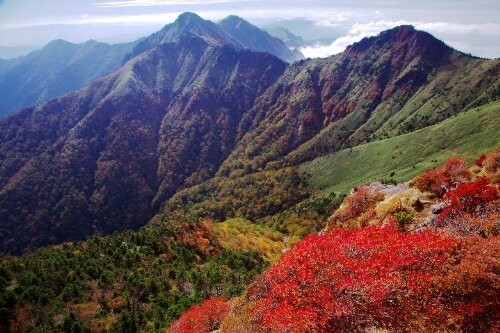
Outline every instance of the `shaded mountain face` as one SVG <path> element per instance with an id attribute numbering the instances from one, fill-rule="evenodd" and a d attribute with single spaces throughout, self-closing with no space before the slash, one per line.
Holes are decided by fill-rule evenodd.
<path id="1" fill-rule="evenodd" d="M 499 61 L 474 59 L 456 52 L 428 34 L 403 26 L 364 40 L 348 48 L 345 53 L 326 59 L 302 61 L 289 65 L 269 54 L 249 51 L 233 45 L 221 45 L 192 34 L 182 34 L 173 42 L 160 44 L 138 54 L 117 71 L 78 91 L 21 112 L 0 122 L 0 251 L 14 253 L 48 244 L 83 238 L 95 232 L 106 233 L 144 225 L 177 190 L 204 182 L 217 174 L 223 176 L 239 169 L 245 174 L 286 164 L 295 164 L 344 147 L 416 129 L 439 121 L 464 109 L 499 97 Z"/>
<path id="2" fill-rule="evenodd" d="M 141 40 L 131 53 L 127 55 L 127 60 L 145 51 L 167 42 L 178 42 L 182 36 L 191 35 L 197 36 L 209 44 L 218 46 L 229 45 L 237 49 L 249 49 L 253 51 L 266 52 L 274 55 L 286 62 L 292 62 L 304 58 L 299 52 L 288 49 L 282 41 L 269 35 L 269 34 L 246 21 L 236 16 L 230 16 L 224 19 L 218 24 L 204 19 L 193 13 L 185 13 L 180 15 L 175 22 L 166 26 L 159 31 Z"/>
<path id="3" fill-rule="evenodd" d="M 75 44 L 61 40 L 54 40 L 41 49 L 19 58 L 8 60 L 0 59 L 0 117 L 43 102 L 81 88 L 90 82 L 107 74 L 117 69 L 127 61 L 140 54 L 165 43 L 178 43 L 180 39 L 190 35 L 197 36 L 210 45 L 218 46 L 229 45 L 237 49 L 248 49 L 273 54 L 285 61 L 290 62 L 304 58 L 298 51 L 291 51 L 278 39 L 273 37 L 242 19 L 234 16 L 229 17 L 219 24 L 203 19 L 194 13 L 184 13 L 173 23 L 166 26 L 161 30 L 147 37 L 132 43 L 111 45 L 94 41 L 89 41 L 82 44 Z"/>
<path id="4" fill-rule="evenodd" d="M 96 232 L 108 233 L 145 224 L 151 216 L 156 203 L 173 194 L 178 187 L 206 179 L 211 176 L 234 147 L 238 127 L 244 113 L 250 109 L 256 97 L 277 79 L 285 69 L 286 64 L 269 54 L 238 50 L 228 46 L 215 47 L 196 37 L 187 37 L 174 44 L 163 44 L 130 60 L 120 70 L 97 81 L 83 89 L 37 107 L 25 110 L 0 122 L 0 173 L 1 251 L 15 253 L 25 249 L 72 239 L 80 239 Z"/>
<path id="5" fill-rule="evenodd" d="M 271 36 L 271 35 L 246 21 L 236 16 L 229 16 L 218 23 L 220 26 L 231 35 L 235 37 L 244 47 L 255 51 L 266 52 L 270 53 L 287 62 L 292 62 L 300 60 L 304 58 L 302 54 L 297 50 L 291 51 L 282 40 Z"/>
<path id="6" fill-rule="evenodd" d="M 92 81 L 119 68 L 125 55 L 133 48 L 134 43 L 111 45 L 94 41 L 90 41 L 80 44 L 75 44 L 61 40 L 54 40 L 41 49 L 19 58 L 3 61 L 0 65 L 0 116 L 5 115 L 48 100 L 80 88 Z"/>
<path id="7" fill-rule="evenodd" d="M 271 162 L 279 162 L 278 165 L 295 165 L 328 153 L 360 144 L 409 132 L 434 124 L 463 110 L 500 98 L 500 61 L 475 59 L 455 51 L 429 34 L 416 30 L 410 26 L 401 26 L 382 33 L 378 37 L 367 38 L 347 48 L 344 53 L 324 59 L 316 59 L 292 64 L 274 85 L 258 98 L 254 107 L 249 113 L 252 117 L 247 133 L 220 169 L 219 175 L 227 175 L 236 169 L 257 170 L 264 168 Z"/>

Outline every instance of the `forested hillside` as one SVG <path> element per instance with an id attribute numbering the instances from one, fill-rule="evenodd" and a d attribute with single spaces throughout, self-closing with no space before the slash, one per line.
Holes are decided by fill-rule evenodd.
<path id="1" fill-rule="evenodd" d="M 0 121 L 0 211 L 3 217 L 0 226 L 1 252 L 16 253 L 48 244 L 81 239 L 96 233 L 108 233 L 144 225 L 154 216 L 160 220 L 177 210 L 179 198 L 187 206 L 208 200 L 223 206 L 220 212 L 199 212 L 216 219 L 234 216 L 258 218 L 281 211 L 308 197 L 303 177 L 293 169 L 297 164 L 331 152 L 413 131 L 439 122 L 460 112 L 498 99 L 500 61 L 473 58 L 455 51 L 430 35 L 408 26 L 397 27 L 352 45 L 342 54 L 325 59 L 305 60 L 288 65 L 270 54 L 242 50 L 220 27 L 193 14 L 183 14 L 176 22 L 144 40 L 135 50 L 131 59 L 118 70 L 78 91 L 24 111 Z M 230 210 L 216 194 L 229 186 L 242 193 L 226 197 L 237 201 Z M 251 190 L 245 193 L 249 184 L 265 185 L 264 200 L 256 200 Z M 248 204 L 255 205 L 261 209 L 247 214 Z"/>

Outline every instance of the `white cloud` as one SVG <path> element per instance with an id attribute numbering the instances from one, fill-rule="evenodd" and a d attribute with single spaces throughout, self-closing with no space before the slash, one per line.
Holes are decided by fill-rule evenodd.
<path id="1" fill-rule="evenodd" d="M 462 38 L 467 35 L 473 36 L 469 39 L 473 40 L 475 35 L 481 35 L 498 36 L 500 41 L 500 24 L 489 23 L 479 24 L 465 24 L 450 22 L 425 22 L 419 21 L 415 22 L 404 20 L 393 21 L 389 20 L 378 20 L 362 23 L 355 23 L 351 25 L 346 35 L 337 39 L 330 44 L 323 44 L 317 43 L 314 45 L 300 48 L 300 51 L 307 57 L 313 58 L 324 57 L 343 52 L 346 47 L 360 40 L 365 37 L 374 36 L 385 30 L 401 25 L 414 25 L 416 29 L 427 31 L 439 38 L 441 38 L 450 45 L 463 50 L 472 50 L 477 48 L 472 45 L 463 41 L 461 44 L 456 42 L 454 36 Z"/>
<path id="2" fill-rule="evenodd" d="M 355 23 L 350 27 L 347 35 L 336 39 L 330 44 L 326 45 L 318 43 L 314 45 L 300 48 L 300 50 L 304 56 L 312 58 L 325 57 L 343 52 L 347 46 L 359 41 L 365 37 L 376 35 L 382 31 L 402 24 L 407 24 L 403 21 L 374 21 L 376 22 L 362 23 Z"/>
<path id="3" fill-rule="evenodd" d="M 331 55 L 340 53 L 344 51 L 346 47 L 353 43 L 358 41 L 364 37 L 362 36 L 349 36 L 340 37 L 330 44 L 326 45 L 321 44 L 317 43 L 314 45 L 300 48 L 300 52 L 307 58 L 322 58 L 327 57 Z"/>

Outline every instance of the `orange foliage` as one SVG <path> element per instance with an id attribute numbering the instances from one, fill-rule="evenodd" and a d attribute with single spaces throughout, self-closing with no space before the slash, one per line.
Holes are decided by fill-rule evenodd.
<path id="1" fill-rule="evenodd" d="M 191 246 L 195 248 L 199 254 L 205 257 L 216 254 L 218 251 L 216 237 L 214 233 L 214 229 L 213 222 L 209 220 L 206 220 L 201 223 L 196 225 L 186 223 L 182 225 L 182 232 L 177 238 L 178 241 L 182 242 Z"/>
<path id="2" fill-rule="evenodd" d="M 497 183 L 500 182 L 500 176 L 499 172 L 500 166 L 500 148 L 498 148 L 486 155 L 486 157 L 482 163 L 482 167 L 483 167 L 487 176 L 492 179 L 493 183 Z"/>

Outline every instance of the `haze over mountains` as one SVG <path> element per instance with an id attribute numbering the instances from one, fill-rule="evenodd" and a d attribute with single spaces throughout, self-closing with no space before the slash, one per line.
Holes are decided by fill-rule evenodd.
<path id="1" fill-rule="evenodd" d="M 185 13 L 175 22 L 166 26 L 160 31 L 152 35 L 130 43 L 109 45 L 105 43 L 100 43 L 92 40 L 81 44 L 75 44 L 61 40 L 54 40 L 41 49 L 22 57 L 8 60 L 0 60 L 0 116 L 5 115 L 48 100 L 83 87 L 90 82 L 117 69 L 127 60 L 149 48 L 168 42 L 178 41 L 178 37 L 188 32 L 198 36 L 210 43 L 214 42 L 220 45 L 231 45 L 236 48 L 272 53 L 286 62 L 291 62 L 304 58 L 299 52 L 288 49 L 283 42 L 236 16 L 231 16 L 223 20 L 218 24 L 202 19 L 195 14 Z"/>
<path id="2" fill-rule="evenodd" d="M 201 184 L 215 176 L 241 176 L 298 164 L 336 150 L 413 131 L 438 122 L 464 110 L 496 100 L 500 97 L 500 61 L 478 59 L 455 51 L 430 35 L 408 26 L 401 26 L 354 44 L 343 53 L 326 59 L 304 60 L 289 64 L 273 55 L 292 60 L 299 55 L 285 48 L 283 43 L 238 18 L 230 17 L 217 25 L 188 12 L 160 31 L 139 41 L 125 56 L 126 62 L 118 69 L 79 90 L 22 111 L 0 121 L 0 252 L 17 253 L 49 244 L 84 238 L 95 233 L 107 233 L 145 225 L 153 216 L 162 212 L 166 201 L 181 189 Z M 94 73 L 82 76 L 89 81 Z"/>
<path id="3" fill-rule="evenodd" d="M 122 62 L 124 55 L 133 48 L 135 43 L 111 45 L 97 42 L 92 40 L 82 44 L 75 44 L 61 40 L 54 40 L 41 49 L 30 53 L 26 56 L 5 61 L 0 66 L 0 116 L 17 111 L 23 108 L 37 104 L 78 89 L 90 82 L 118 68 Z"/>

